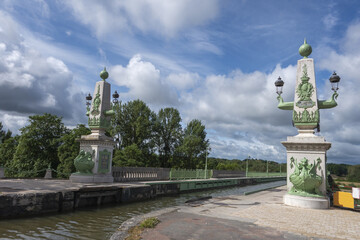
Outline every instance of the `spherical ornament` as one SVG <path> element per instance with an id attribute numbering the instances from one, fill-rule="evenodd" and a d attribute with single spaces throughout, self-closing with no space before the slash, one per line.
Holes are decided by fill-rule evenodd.
<path id="1" fill-rule="evenodd" d="M 104 70 L 100 72 L 100 77 L 105 81 L 108 77 L 109 75 L 107 71 L 106 72 L 106 67 L 104 67 Z"/>
<path id="2" fill-rule="evenodd" d="M 312 52 L 312 47 L 308 44 L 307 43 L 305 38 L 304 43 L 304 44 L 300 46 L 299 51 L 300 55 L 304 57 L 305 58 L 307 58 Z"/>

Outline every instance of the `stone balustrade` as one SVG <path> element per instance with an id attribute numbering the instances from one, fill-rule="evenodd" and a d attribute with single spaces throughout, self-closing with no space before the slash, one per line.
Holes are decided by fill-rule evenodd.
<path id="1" fill-rule="evenodd" d="M 143 181 L 150 181 L 165 180 L 169 180 L 170 169 L 168 168 L 161 168 L 141 167 L 112 167 L 112 172 L 114 179 L 115 182 L 122 182 Z"/>

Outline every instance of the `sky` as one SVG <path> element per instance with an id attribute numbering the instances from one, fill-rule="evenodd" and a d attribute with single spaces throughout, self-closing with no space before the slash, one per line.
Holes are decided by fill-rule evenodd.
<path id="1" fill-rule="evenodd" d="M 328 162 L 335 163 L 360 164 L 360 117 L 359 98 L 360 80 L 360 2 L 356 0 L 333 1 L 329 0 L 310 1 L 266 0 L 179 0 L 175 1 L 159 0 L 109 0 L 105 1 L 85 0 L 57 0 L 53 1 L 37 0 L 0 0 L 0 120 L 7 129 L 19 134 L 19 129 L 27 124 L 29 115 L 49 113 L 61 116 L 66 126 L 71 127 L 87 123 L 85 99 L 86 94 L 92 93 L 96 82 L 100 80 L 99 73 L 106 66 L 109 73 L 108 82 L 112 83 L 112 91 L 118 90 L 122 103 L 140 98 L 154 111 L 167 107 L 176 107 L 180 112 L 184 126 L 193 119 L 200 119 L 205 125 L 211 148 L 211 156 L 230 159 L 244 159 L 249 157 L 286 163 L 286 149 L 280 142 L 297 134 L 297 129 L 291 125 L 292 112 L 278 109 L 274 83 L 279 76 L 284 80 L 283 97 L 285 101 L 293 101 L 295 89 L 296 65 L 301 56 L 297 53 L 305 38 L 312 47 L 313 51 L 310 57 L 314 59 L 318 99 L 325 100 L 332 96 L 329 76 L 335 70 L 341 78 L 337 108 L 321 110 L 321 136 L 333 144 L 328 153 Z"/>

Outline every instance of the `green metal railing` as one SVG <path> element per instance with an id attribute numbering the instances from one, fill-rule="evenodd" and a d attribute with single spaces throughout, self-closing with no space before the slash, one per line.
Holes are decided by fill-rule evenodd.
<path id="1" fill-rule="evenodd" d="M 286 174 L 288 173 L 280 172 L 247 172 L 246 175 L 248 177 L 273 177 L 277 176 L 286 177 Z"/>
<path id="2" fill-rule="evenodd" d="M 170 180 L 177 180 L 196 179 L 210 179 L 212 176 L 214 171 L 210 170 L 196 169 L 197 170 L 191 169 L 190 170 L 184 169 L 171 169 L 170 174 Z"/>

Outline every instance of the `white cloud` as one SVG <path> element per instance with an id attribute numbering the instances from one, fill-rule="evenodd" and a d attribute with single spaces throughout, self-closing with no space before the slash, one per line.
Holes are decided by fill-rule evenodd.
<path id="1" fill-rule="evenodd" d="M 3 124 L 5 127 L 5 129 L 9 129 L 14 133 L 12 134 L 17 134 L 19 133 L 19 129 L 23 127 L 27 124 L 28 118 L 27 116 L 21 115 L 14 115 L 14 113 L 3 111 L 0 110 L 0 120 Z"/>
<path id="2" fill-rule="evenodd" d="M 79 111 L 81 100 L 79 100 L 79 91 L 71 92 L 73 79 L 72 73 L 68 68 L 63 61 L 52 56 L 44 57 L 35 47 L 30 47 L 25 37 L 19 33 L 23 28 L 6 13 L 0 11 L 0 22 L 7 22 L 6 26 L 12 26 L 9 28 L 5 26 L 0 34 L 0 49 L 2 57 L 0 60 L 0 110 L 3 115 L 2 119 L 5 126 L 15 132 L 25 123 L 24 118 L 29 115 L 36 114 L 42 114 L 46 112 L 58 115 L 64 117 L 64 122 L 71 122 L 78 117 L 76 115 Z"/>
<path id="3" fill-rule="evenodd" d="M 142 60 L 140 55 L 135 55 L 129 62 L 126 67 L 119 65 L 110 68 L 110 74 L 112 79 L 114 79 L 116 84 L 120 86 L 124 86 L 130 89 L 129 90 L 128 93 L 124 94 L 126 98 L 133 100 L 138 98 L 150 104 L 161 105 L 159 104 L 168 105 L 177 105 L 177 95 L 175 91 L 171 89 L 169 85 L 161 79 L 160 70 L 156 69 L 152 63 L 148 62 Z"/>
<path id="4" fill-rule="evenodd" d="M 338 21 L 338 16 L 337 18 L 334 12 L 331 13 L 327 14 L 322 20 L 324 24 L 326 29 L 330 30 L 331 29 L 336 25 Z"/>
<path id="5" fill-rule="evenodd" d="M 155 32 L 163 36 L 172 37 L 185 28 L 198 26 L 208 22 L 217 16 L 218 8 L 218 4 L 217 0 L 183 0 L 175 1 L 153 0 L 123 1 L 118 1 L 114 0 L 110 1 L 102 2 L 86 0 L 78 1 L 66 1 L 66 4 L 74 11 L 74 15 L 83 23 L 90 26 L 94 31 L 98 37 L 120 31 L 131 32 L 132 26 L 137 30 L 145 33 L 150 32 Z"/>
<path id="6" fill-rule="evenodd" d="M 193 88 L 196 86 L 200 79 L 200 76 L 196 73 L 181 73 L 177 74 L 171 73 L 173 74 L 168 75 L 166 79 L 167 83 L 168 82 L 177 89 L 180 90 L 185 90 Z"/>

